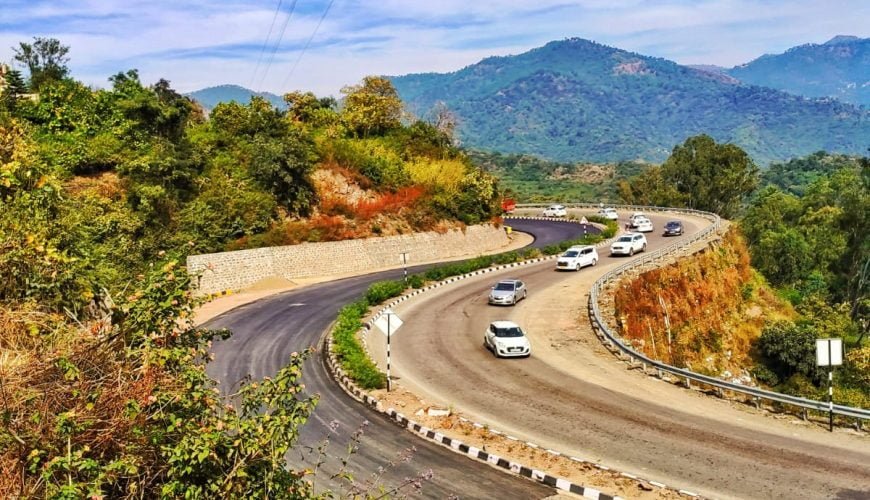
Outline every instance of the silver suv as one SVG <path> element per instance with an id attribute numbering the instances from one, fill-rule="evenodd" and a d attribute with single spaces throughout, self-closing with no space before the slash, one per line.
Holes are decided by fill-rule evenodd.
<path id="1" fill-rule="evenodd" d="M 640 233 L 626 233 L 621 236 L 615 241 L 612 244 L 610 250 L 611 255 L 626 255 L 633 256 L 635 252 L 643 251 L 646 249 L 647 243 L 646 237 Z"/>

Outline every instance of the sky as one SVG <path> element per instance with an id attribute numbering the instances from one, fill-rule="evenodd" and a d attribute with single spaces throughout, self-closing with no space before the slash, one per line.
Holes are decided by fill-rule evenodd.
<path id="1" fill-rule="evenodd" d="M 297 89 L 336 97 L 343 86 L 358 83 L 364 76 L 456 71 L 488 56 L 518 54 L 554 40 L 577 37 L 650 56 L 661 57 L 683 64 L 713 64 L 728 67 L 748 62 L 766 53 L 779 53 L 803 43 L 822 43 L 839 34 L 870 37 L 870 0 L 579 0 L 370 0 L 172 0 L 0 0 L 0 62 L 13 63 L 14 48 L 37 37 L 56 38 L 69 47 L 69 65 L 73 77 L 95 87 L 107 87 L 110 75 L 136 68 L 146 85 L 164 77 L 179 91 L 188 92 L 225 83 L 278 94 Z"/>

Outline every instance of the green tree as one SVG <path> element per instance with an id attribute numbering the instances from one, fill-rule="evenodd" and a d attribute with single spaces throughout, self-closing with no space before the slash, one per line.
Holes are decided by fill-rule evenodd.
<path id="1" fill-rule="evenodd" d="M 402 103 L 396 90 L 388 79 L 375 76 L 368 76 L 363 79 L 362 84 L 344 87 L 341 91 L 345 96 L 342 116 L 350 130 L 363 137 L 380 134 L 399 127 L 402 114 Z"/>
<path id="2" fill-rule="evenodd" d="M 705 134 L 688 138 L 682 145 L 675 147 L 671 155 L 662 166 L 662 179 L 685 197 L 687 207 L 713 212 L 727 218 L 733 217 L 740 207 L 743 199 L 753 192 L 758 182 L 758 168 L 744 150 L 732 144 L 718 144 L 710 137 Z"/>
<path id="3" fill-rule="evenodd" d="M 5 75 L 5 86 L 0 94 L 0 105 L 7 110 L 14 113 L 20 100 L 22 95 L 27 93 L 26 85 L 20 71 L 10 68 Z"/>
<path id="4" fill-rule="evenodd" d="M 30 75 L 30 88 L 39 92 L 46 83 L 63 79 L 69 74 L 69 68 L 67 68 L 69 47 L 61 44 L 59 40 L 51 38 L 34 37 L 33 43 L 20 42 L 19 47 L 12 49 L 15 53 L 14 59 L 28 68 Z"/>

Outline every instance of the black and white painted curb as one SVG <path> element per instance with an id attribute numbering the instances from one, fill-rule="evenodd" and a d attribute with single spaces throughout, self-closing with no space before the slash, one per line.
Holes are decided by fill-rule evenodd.
<path id="1" fill-rule="evenodd" d="M 616 497 L 537 470 L 469 445 L 428 428 L 408 418 L 392 408 L 383 409 L 379 401 L 358 387 L 344 372 L 340 367 L 331 348 L 331 342 L 328 338 L 325 343 L 327 365 L 340 386 L 355 399 L 386 415 L 410 431 L 421 437 L 445 446 L 458 453 L 480 461 L 488 463 L 501 469 L 542 483 L 557 489 L 577 494 L 595 500 L 621 500 L 621 497 Z M 460 420 L 480 428 L 484 426 L 460 417 Z M 509 439 L 516 439 L 489 428 L 490 434 L 503 435 Z M 541 448 L 533 443 L 523 443 L 534 448 Z M 557 456 L 562 454 L 551 450 L 544 450 Z M 571 457 L 572 461 L 587 462 L 581 459 Z M 603 466 L 592 464 L 603 470 L 610 470 Z M 634 478 L 634 476 L 623 474 L 624 477 Z M 648 482 L 658 487 L 658 483 Z"/>

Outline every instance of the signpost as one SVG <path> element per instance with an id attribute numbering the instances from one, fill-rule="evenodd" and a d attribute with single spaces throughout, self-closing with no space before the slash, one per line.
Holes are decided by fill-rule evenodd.
<path id="1" fill-rule="evenodd" d="M 403 267 L 404 282 L 407 286 L 408 277 L 407 268 L 407 261 L 409 252 L 401 252 L 400 255 L 402 261 Z"/>
<path id="2" fill-rule="evenodd" d="M 583 227 L 583 232 L 584 236 L 585 236 L 587 232 L 587 228 L 588 222 L 587 218 L 585 216 L 581 218 L 580 223 Z"/>
<path id="3" fill-rule="evenodd" d="M 833 432 L 833 367 L 842 365 L 843 353 L 842 339 L 838 338 L 832 338 L 828 339 L 816 339 L 816 352 L 817 366 L 827 366 L 829 370 L 829 432 Z"/>
<path id="4" fill-rule="evenodd" d="M 387 309 L 383 313 L 375 322 L 375 326 L 385 334 L 387 338 L 386 351 L 386 362 L 387 366 L 386 370 L 387 386 L 388 393 L 391 391 L 391 377 L 390 375 L 391 361 L 390 342 L 392 333 L 396 331 L 402 326 L 403 322 L 391 309 Z"/>

